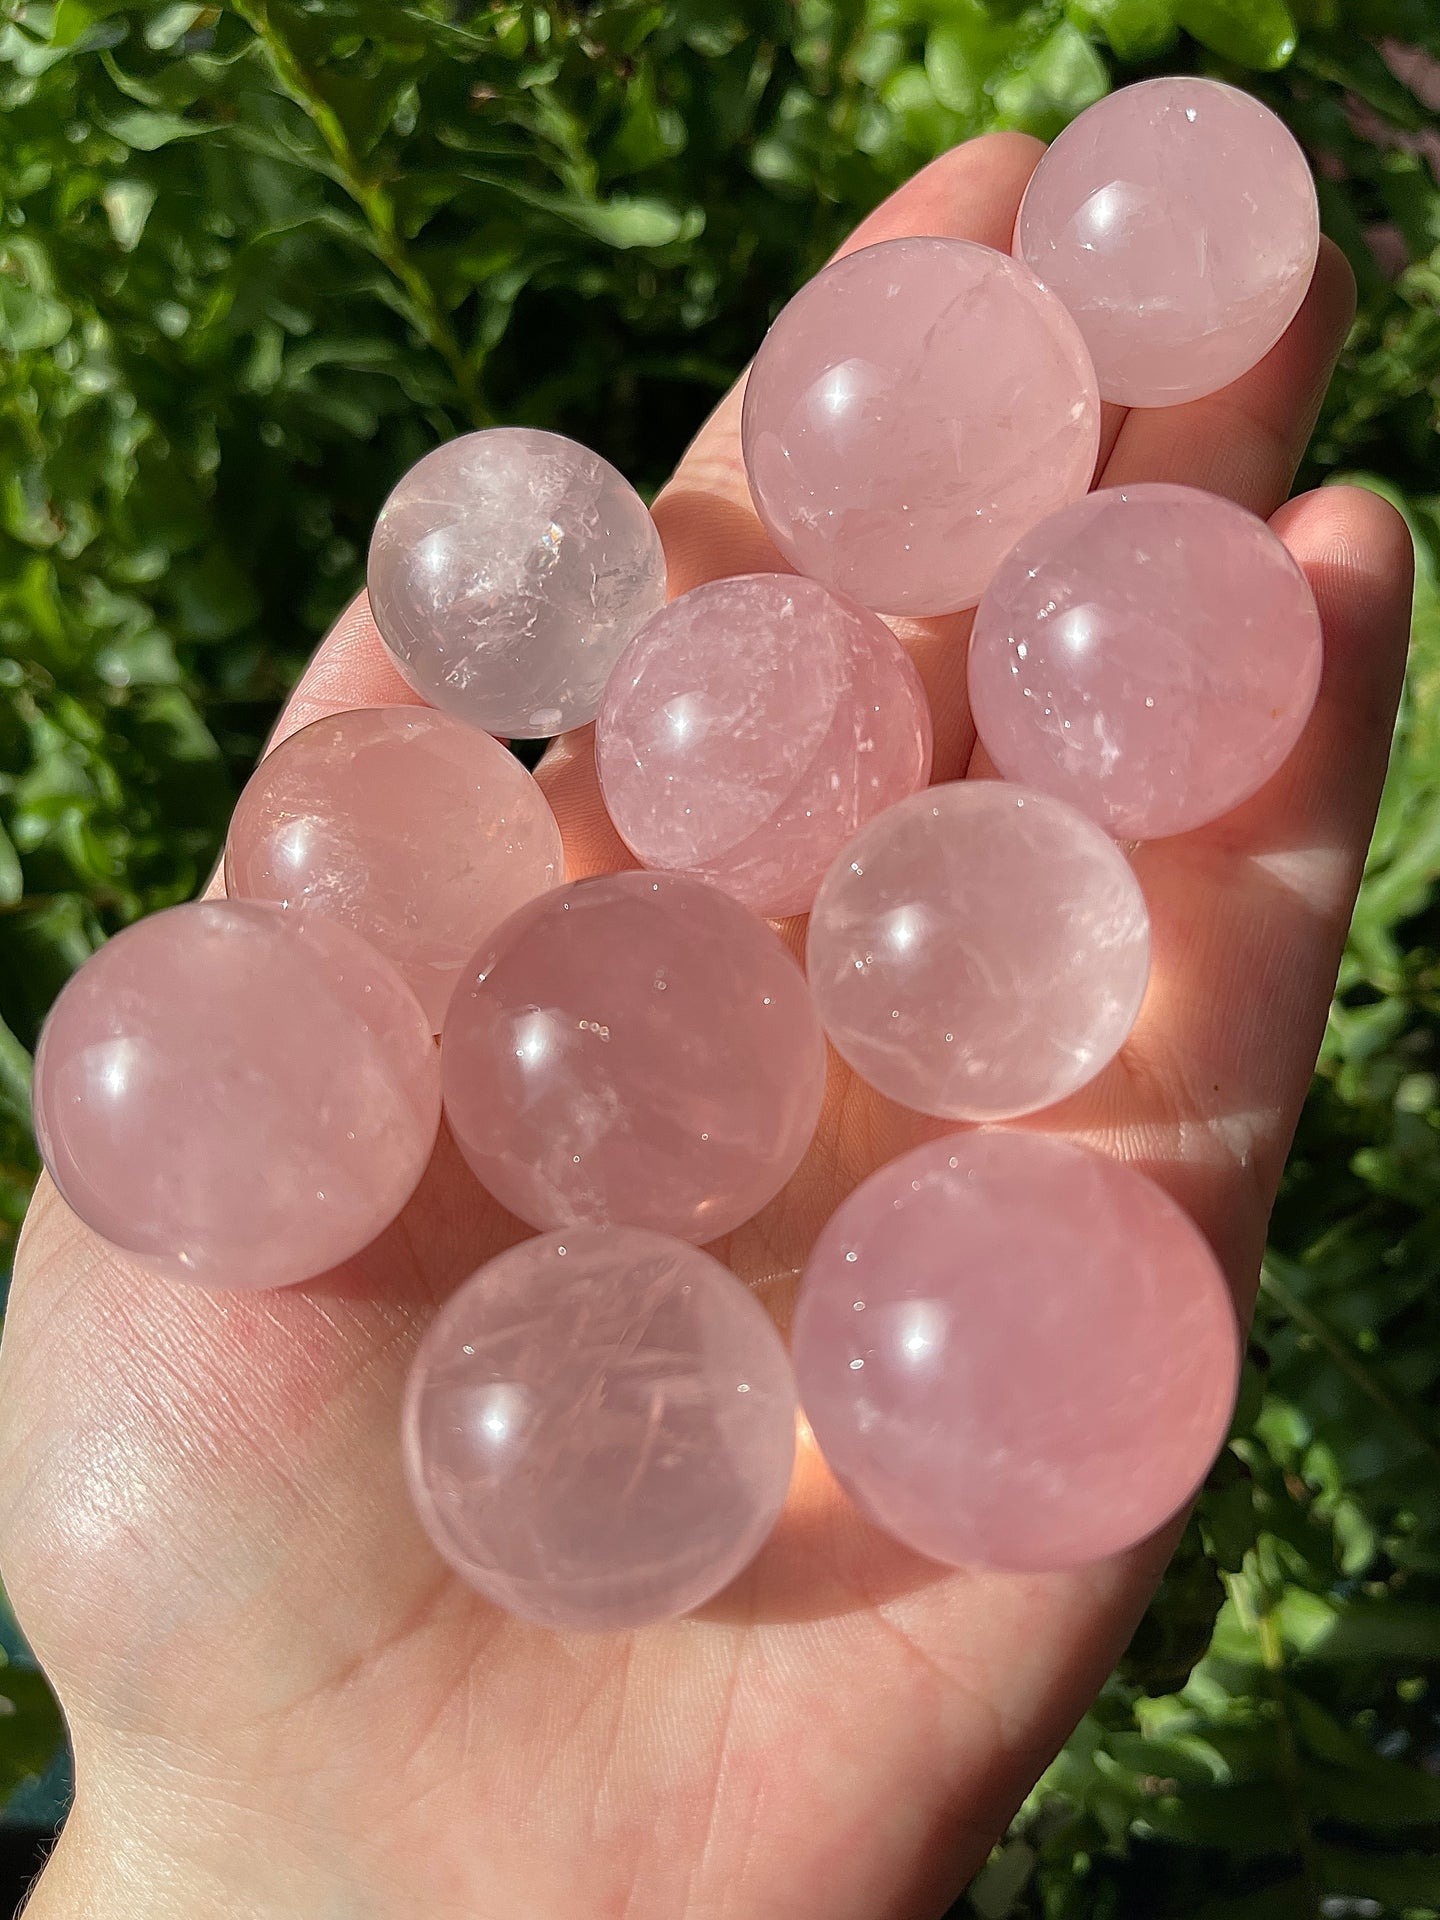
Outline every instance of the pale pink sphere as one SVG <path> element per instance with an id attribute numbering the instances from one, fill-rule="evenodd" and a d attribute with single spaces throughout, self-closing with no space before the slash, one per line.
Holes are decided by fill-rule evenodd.
<path id="1" fill-rule="evenodd" d="M 349 928 L 319 917 L 293 918 L 267 904 L 211 900 L 170 908 L 118 934 L 71 979 L 50 1012 L 35 1059 L 35 1127 L 46 1166 L 69 1207 L 95 1232 L 157 1272 L 212 1288 L 252 1290 L 289 1284 L 323 1273 L 369 1245 L 407 1203 L 430 1157 L 440 1116 L 439 1060 L 428 1020 L 394 968 Z"/>
<path id="2" fill-rule="evenodd" d="M 1146 1538 L 1190 1501 L 1223 1443 L 1235 1401 L 1240 1353 L 1237 1323 L 1224 1277 L 1198 1228 L 1156 1184 L 1129 1168 L 1058 1138 L 996 1131 L 933 1141 L 882 1168 L 858 1187 L 825 1227 L 806 1267 L 791 1339 L 802 1406 L 827 1463 L 856 1501 L 883 1528 L 918 1552 L 945 1563 L 1026 1572 L 1054 1571 L 1114 1554 Z"/>
<path id="3" fill-rule="evenodd" d="M 1052 1105 L 1088 1082 L 1114 1057 L 1135 1023 L 1149 971 L 1149 919 L 1143 895 L 1124 855 L 1099 827 L 1056 799 L 998 782 L 970 781 L 937 786 L 898 804 L 863 828 L 832 866 L 817 894 L 809 924 L 807 962 L 812 993 L 827 1034 L 851 1067 L 888 1097 L 926 1114 L 981 1121 L 1012 1117 Z"/>
<path id="4" fill-rule="evenodd" d="M 969 655 L 970 703 L 980 737 L 1004 777 L 1065 799 L 1122 839 L 1149 839 L 1186 831 L 1220 817 L 1259 789 L 1281 766 L 1302 732 L 1318 691 L 1322 653 L 1321 625 L 1312 592 L 1301 569 L 1265 522 L 1221 497 L 1178 485 L 1143 484 L 1090 494 L 1029 532 L 1002 565 L 977 611 Z"/>
<path id="5" fill-rule="evenodd" d="M 609 673 L 630 638 L 665 599 L 665 561 L 658 534 L 643 501 L 612 465 L 588 449 L 559 435 L 526 428 L 493 428 L 465 435 L 433 450 L 402 478 L 380 512 L 370 547 L 368 577 L 370 603 L 377 627 L 407 680 L 432 704 L 485 731 L 507 737 L 546 737 L 593 720 Z"/>
<path id="6" fill-rule="evenodd" d="M 428 708 L 399 706 L 352 710 L 316 721 L 285 740 L 262 761 L 241 795 L 227 837 L 225 875 L 229 895 L 268 901 L 294 913 L 320 913 L 351 926 L 397 966 L 438 1032 L 455 980 L 480 941 L 517 907 L 564 879 L 559 827 L 535 780 L 503 744 Z"/>
<path id="7" fill-rule="evenodd" d="M 520 909 L 475 955 L 451 1002 L 442 1039 L 444 1097 L 451 1130 L 471 1168 L 501 1204 L 535 1226 L 624 1223 L 704 1243 L 744 1223 L 778 1192 L 796 1169 L 815 1131 L 824 1087 L 826 1050 L 802 974 L 772 929 L 724 894 L 689 877 L 626 872 L 576 882 Z"/>
<path id="8" fill-rule="evenodd" d="M 889 240 L 860 250 L 828 266 L 790 301 L 767 334 L 748 377 L 741 424 L 745 463 L 755 506 L 780 551 L 800 572 L 888 614 L 938 614 L 974 605 L 1004 554 L 1032 524 L 1089 487 L 1098 448 L 1099 400 L 1088 352 L 1072 319 L 1024 266 L 989 248 L 946 237 Z"/>
<path id="9" fill-rule="evenodd" d="M 547 1628 L 626 1630 L 690 1611 L 731 1583 L 764 1544 L 784 1504 L 793 1465 L 796 1416 L 794 1382 L 785 1348 L 765 1309 L 724 1266 L 692 1246 L 639 1228 L 578 1227 L 521 1242 L 480 1269 L 445 1305 L 417 1352 L 406 1393 L 402 1433 L 410 1486 L 421 1520 L 438 1550 L 469 1583 L 507 1611 Z"/>
<path id="10" fill-rule="evenodd" d="M 608 686 L 595 732 L 599 777 L 610 816 L 631 850 L 648 868 L 686 871 L 710 881 L 758 912 L 778 916 L 805 911 L 830 860 L 862 822 L 927 783 L 932 731 L 923 685 L 903 648 L 880 617 L 800 576 L 750 575 L 701 585 L 655 614 L 623 655 Z"/>
<path id="11" fill-rule="evenodd" d="M 1316 191 L 1305 155 L 1282 122 L 1255 97 L 1214 80 L 1180 76 L 1145 80 L 1107 96 L 1074 120 L 1043 156 L 1024 197 L 1016 229 L 1016 252 L 1070 309 L 1090 349 L 1104 399 L 1132 406 L 1158 406 L 1200 398 L 1230 383 L 1258 362 L 1282 335 L 1303 301 L 1315 268 L 1320 234 Z"/>

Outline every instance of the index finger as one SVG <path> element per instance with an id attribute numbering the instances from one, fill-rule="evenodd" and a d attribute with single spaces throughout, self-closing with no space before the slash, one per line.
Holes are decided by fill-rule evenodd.
<path id="1" fill-rule="evenodd" d="M 793 572 L 773 546 L 752 505 L 741 452 L 740 422 L 744 385 L 742 377 L 711 414 L 655 503 L 654 516 L 666 550 L 669 592 L 674 597 L 708 581 L 750 572 Z M 1007 250 L 1021 196 L 1044 148 L 1039 141 L 1016 132 L 986 134 L 946 153 L 911 179 L 860 224 L 840 250 L 842 254 L 882 241 L 916 235 L 938 235 Z M 966 612 L 931 619 L 891 621 L 923 680 L 934 724 L 934 778 L 953 779 L 962 775 L 974 744 L 965 684 L 965 653 L 971 615 Z M 588 731 L 556 743 L 537 773 L 560 821 L 571 875 L 633 864 L 603 810 Z"/>

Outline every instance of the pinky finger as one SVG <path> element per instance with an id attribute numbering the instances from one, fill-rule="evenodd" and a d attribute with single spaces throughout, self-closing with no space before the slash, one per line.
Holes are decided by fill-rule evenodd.
<path id="1" fill-rule="evenodd" d="M 1289 761 L 1249 802 L 1205 828 L 1140 847 L 1134 861 L 1150 907 L 1153 939 L 1152 988 L 1135 1031 L 1113 1067 L 1074 1101 L 1046 1115 L 1043 1124 L 1086 1135 L 1156 1175 L 1189 1208 L 1224 1259 L 1248 1309 L 1269 1212 L 1318 1051 L 1379 800 L 1405 661 L 1412 576 L 1412 547 L 1405 522 L 1384 500 L 1361 488 L 1336 486 L 1289 501 L 1271 522 L 1310 578 L 1323 619 L 1326 655 L 1320 694 L 1310 722 Z"/>

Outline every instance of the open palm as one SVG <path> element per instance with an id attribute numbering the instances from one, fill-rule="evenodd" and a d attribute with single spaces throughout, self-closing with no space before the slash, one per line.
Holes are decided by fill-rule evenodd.
<path id="1" fill-rule="evenodd" d="M 500 1616 L 442 1566 L 413 1519 L 401 1481 L 396 1416 L 407 1359 L 440 1298 L 522 1228 L 486 1200 L 446 1140 L 406 1215 L 366 1254 L 312 1284 L 269 1295 L 213 1296 L 150 1279 L 88 1233 L 45 1185 L 22 1240 L 0 1379 L 0 1522 L 10 1594 L 70 1716 L 78 1775 L 75 1811 L 29 1910 L 34 1919 L 329 1920 L 890 1920 L 938 1913 L 973 1869 L 1103 1680 L 1160 1576 L 1171 1537 L 1078 1572 L 1024 1577 L 946 1570 L 919 1560 L 860 1521 L 804 1446 L 791 1504 L 773 1541 L 737 1585 L 693 1617 L 622 1636 L 553 1636 Z M 1339 487 L 1285 505 L 1275 524 L 1313 581 L 1326 623 L 1327 671 L 1315 717 L 1293 759 L 1253 802 L 1211 827 L 1136 854 L 1154 925 L 1154 980 L 1140 1025 L 1119 1059 L 1086 1093 L 1031 1123 L 1085 1137 L 1154 1173 L 1200 1221 L 1248 1307 L 1269 1208 L 1315 1055 L 1384 769 L 1407 632 L 1410 556 L 1403 523 L 1373 495 Z M 1226 393 L 1180 408 L 1106 417 L 1101 481 L 1183 480 L 1272 513 L 1285 497 L 1352 308 L 1348 269 L 1327 247 L 1306 307 L 1267 361 Z M 787 1191 L 719 1251 L 783 1318 L 815 1231 L 859 1177 L 940 1126 L 890 1106 L 835 1067 L 818 1142 Z M 747 504 L 732 393 L 656 505 L 673 587 L 780 565 Z M 994 135 L 946 155 L 880 209 L 851 242 L 938 232 L 1005 247 L 1039 145 L 1019 135 Z M 334 708 L 413 699 L 384 657 L 362 600 L 323 646 L 285 717 L 286 732 Z M 963 696 L 967 616 L 902 625 L 934 704 L 937 780 L 983 772 Z M 601 809 L 587 734 L 555 745 L 539 772 L 564 829 L 571 877 L 628 862 Z"/>

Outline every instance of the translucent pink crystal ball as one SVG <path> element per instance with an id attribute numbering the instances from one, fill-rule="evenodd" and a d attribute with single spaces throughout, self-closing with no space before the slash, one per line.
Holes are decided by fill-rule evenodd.
<path id="1" fill-rule="evenodd" d="M 232 819 L 226 846 L 226 885 L 231 896 L 270 901 L 293 913 L 321 913 L 351 926 L 393 962 L 415 993 L 437 1032 L 458 973 L 482 939 L 517 907 L 563 880 L 563 853 L 555 818 L 534 779 L 502 744 L 433 710 L 409 706 L 353 710 L 312 722 L 266 756 L 247 785 Z"/>
<path id="2" fill-rule="evenodd" d="M 1104 398 L 1132 406 L 1156 406 L 1195 399 L 1225 386 L 1258 362 L 1286 329 L 1305 298 L 1318 254 L 1319 222 L 1315 188 L 1304 154 L 1281 120 L 1251 95 L 1213 80 L 1168 76 L 1131 85 L 1094 104 L 1061 133 L 1042 159 L 1024 198 L 1017 225 L 1016 251 L 1074 314 L 1090 350 Z"/>
<path id="3" fill-rule="evenodd" d="M 924 691 L 908 656 L 880 617 L 802 577 L 753 574 L 701 585 L 652 617 L 622 657 L 608 686 L 595 732 L 598 769 L 607 808 L 622 837 L 645 866 L 696 873 L 763 914 L 782 915 L 804 911 L 831 859 L 862 822 L 927 783 L 932 733 Z"/>
<path id="4" fill-rule="evenodd" d="M 765 1310 L 729 1271 L 698 1249 L 645 1230 L 581 1227 L 524 1241 L 481 1268 L 445 1306 L 417 1352 L 404 1403 L 404 1452 L 416 1508 L 435 1545 L 465 1579 L 509 1612 L 550 1628 L 623 1629 L 688 1612 L 729 1584 L 761 1547 L 783 1506 L 793 1463 L 796 1410 L 793 1378 L 783 1344 Z"/>
<path id="5" fill-rule="evenodd" d="M 623 1224 L 656 1229 L 702 1243 L 748 1221 L 787 1182 L 810 1143 L 818 1118 L 825 1077 L 825 1047 L 800 969 L 769 927 L 718 890 L 690 878 L 627 872 L 577 882 L 521 908 L 474 957 L 450 1004 L 442 1040 L 444 1096 L 451 1129 L 467 1161 L 495 1198 L 533 1225 Z"/>
<path id="6" fill-rule="evenodd" d="M 69 1206 L 97 1233 L 161 1273 L 215 1288 L 250 1290 L 284 1285 L 322 1273 L 365 1247 L 402 1210 L 428 1162 L 440 1115 L 439 1061 L 428 1020 L 394 968 L 349 928 L 316 916 L 298 919 L 250 902 L 203 901 L 164 911 L 118 934 L 71 979 L 52 1009 L 37 1051 L 34 1088 L 36 1131 L 47 1168 Z"/>
<path id="7" fill-rule="evenodd" d="M 793 1352 L 802 1405 L 829 1467 L 877 1523 L 917 1551 L 944 1563 L 1023 1571 L 1050 1571 L 1101 1558 L 1143 1540 L 1190 1500 L 1224 1439 L 1236 1395 L 1240 1338 L 1224 1277 L 1196 1226 L 1158 1186 L 1129 1168 L 1062 1140 L 1035 1134 L 994 1132 L 934 1141 L 881 1168 L 848 1198 L 822 1232 L 807 1266 L 793 1329 Z"/>
<path id="8" fill-rule="evenodd" d="M 1003 563 L 977 611 L 969 655 L 970 706 L 983 743 L 1004 776 L 1065 799 L 1122 839 L 1146 839 L 1187 831 L 1226 813 L 1262 786 L 1288 757 L 1314 705 L 1321 671 L 1321 627 L 1313 596 L 1301 568 L 1263 521 L 1218 496 L 1178 486 L 1149 484 L 1093 493 L 1030 530 Z"/>
<path id="9" fill-rule="evenodd" d="M 800 572 L 889 614 L 936 614 L 974 605 L 1006 550 L 1037 520 L 1087 490 L 1098 447 L 1099 401 L 1090 358 L 1074 321 L 1023 265 L 980 245 L 939 237 L 895 239 L 862 249 L 830 265 L 795 296 L 775 321 L 748 376 L 742 422 L 744 457 L 755 506 L 780 551 Z"/>
<path id="10" fill-rule="evenodd" d="M 809 922 L 807 962 L 812 994 L 828 1036 L 855 1071 L 889 1097 L 921 1112 L 957 1119 L 996 1120 L 1047 1107 L 1084 1085 L 1112 1059 L 1134 1025 L 1149 975 L 1149 921 L 1143 895 L 1124 855 L 1097 826 L 1060 801 L 998 782 L 972 781 L 938 786 L 900 803 L 864 827 L 832 866 L 817 895 Z"/>
<path id="11" fill-rule="evenodd" d="M 665 564 L 658 534 L 641 498 L 609 463 L 570 439 L 529 428 L 496 428 L 468 434 L 431 451 L 398 483 L 379 516 L 370 548 L 368 580 L 372 611 L 383 639 L 410 683 L 432 704 L 487 732 L 509 737 L 545 737 L 593 720 L 609 673 L 625 644 L 665 599 Z"/>

